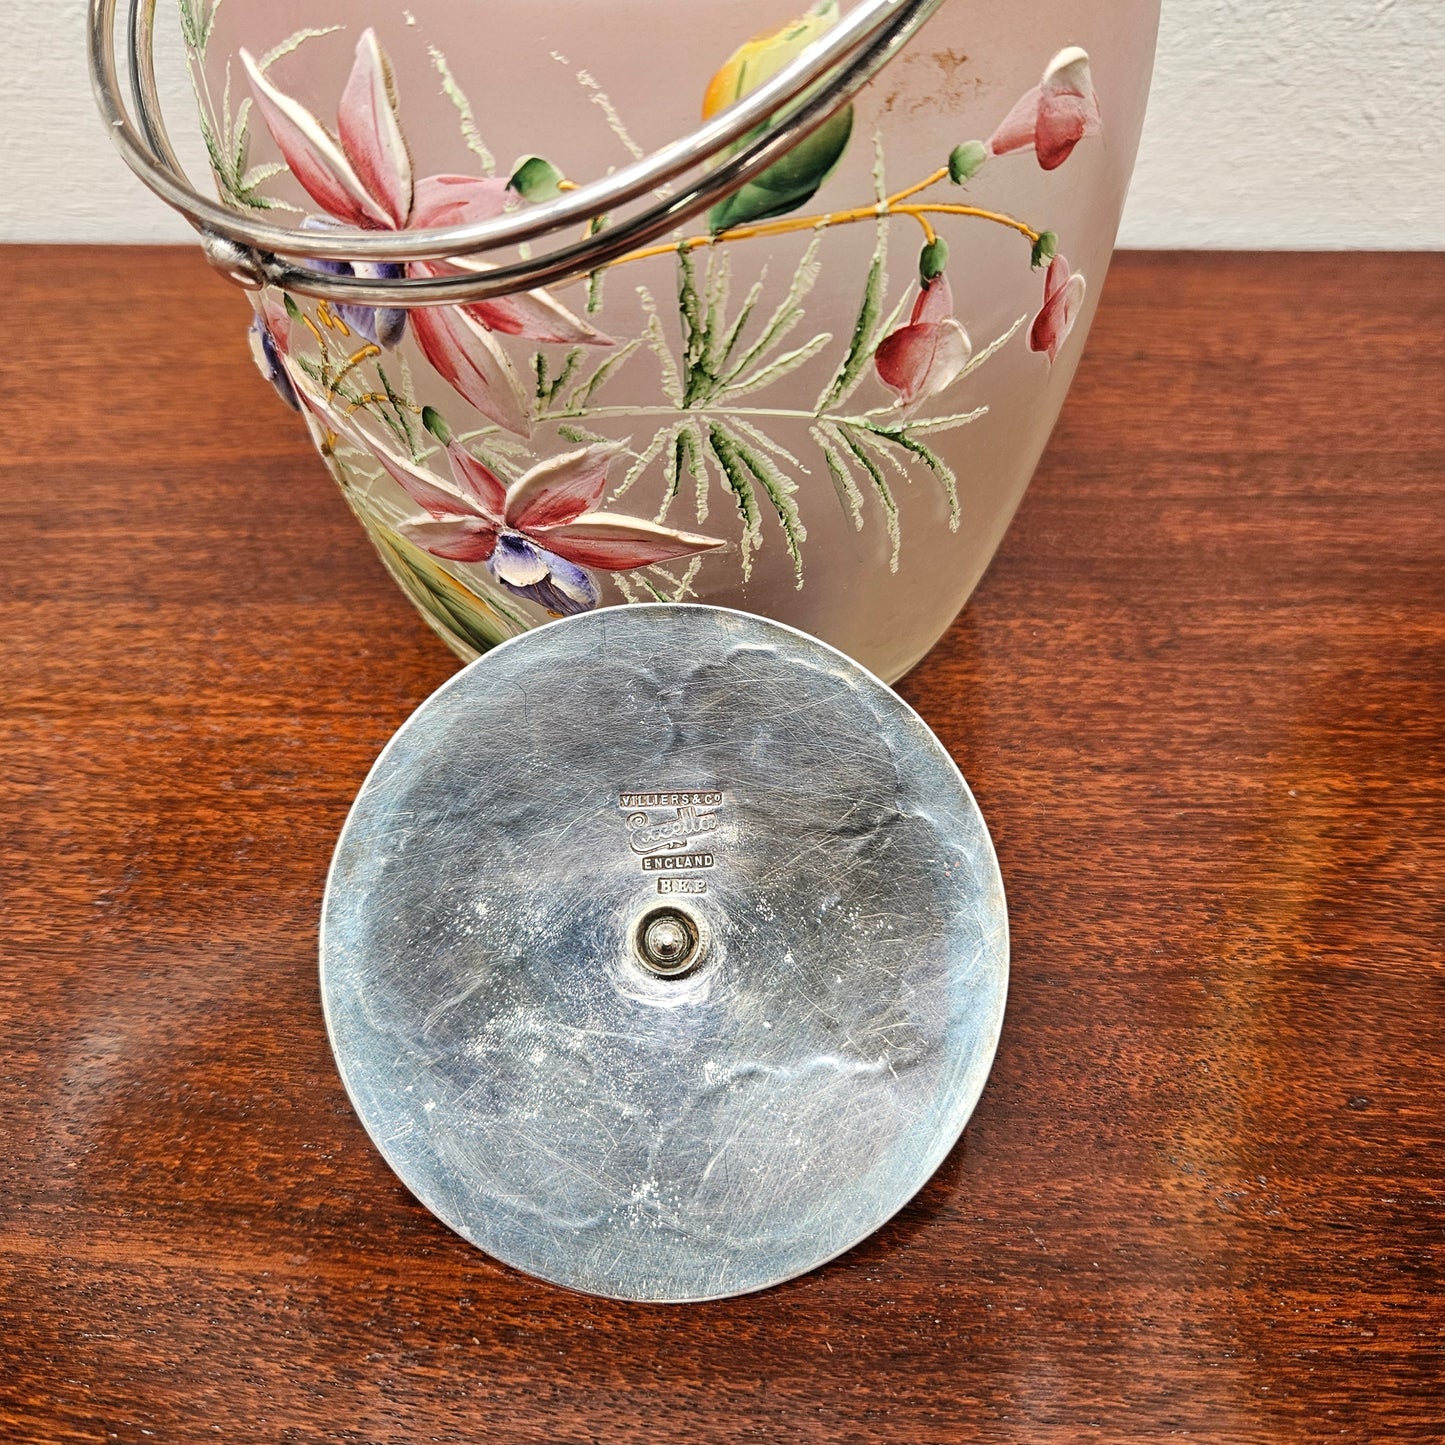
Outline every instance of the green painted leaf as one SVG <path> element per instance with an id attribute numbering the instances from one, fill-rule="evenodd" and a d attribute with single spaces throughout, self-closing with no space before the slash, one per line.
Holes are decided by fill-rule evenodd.
<path id="1" fill-rule="evenodd" d="M 700 427 L 695 421 L 690 421 L 678 436 L 682 447 L 681 461 L 693 478 L 695 487 L 695 514 L 699 526 L 706 521 L 709 513 L 710 474 L 705 459 L 705 448 Z"/>
<path id="2" fill-rule="evenodd" d="M 430 405 L 423 407 L 421 419 L 424 428 L 444 446 L 449 445 L 453 438 L 453 432 L 440 413 Z"/>
<path id="3" fill-rule="evenodd" d="M 597 314 L 602 308 L 604 281 L 606 268 L 598 268 L 587 275 L 587 293 L 586 310 L 589 315 Z M 592 218 L 588 226 L 588 236 L 595 236 L 605 229 L 609 223 L 609 218 L 604 215 Z"/>
<path id="4" fill-rule="evenodd" d="M 810 429 L 815 442 L 822 453 L 841 507 L 856 531 L 861 531 L 864 525 L 862 493 L 858 488 L 852 474 L 835 447 L 821 427 L 815 426 Z"/>
<path id="5" fill-rule="evenodd" d="M 788 213 L 803 205 L 815 194 L 842 157 L 851 135 L 854 109 L 848 105 L 796 145 L 779 161 L 712 208 L 709 214 L 709 228 L 715 234 L 736 227 Z"/>
<path id="6" fill-rule="evenodd" d="M 558 425 L 558 434 L 564 439 L 571 442 L 575 445 L 608 445 L 609 439 L 590 429 L 569 424 Z"/>
<path id="7" fill-rule="evenodd" d="M 615 488 L 608 499 L 610 505 L 626 494 L 647 470 L 651 464 L 671 441 L 676 429 L 671 427 L 663 427 L 656 432 L 650 442 L 636 458 L 621 482 Z"/>
<path id="8" fill-rule="evenodd" d="M 680 427 L 672 433 L 664 458 L 664 492 L 659 508 L 653 520 L 660 525 L 664 522 L 672 503 L 678 494 L 683 471 L 686 446 L 684 439 L 684 429 Z"/>
<path id="9" fill-rule="evenodd" d="M 832 340 L 832 333 L 824 332 L 816 335 L 803 345 L 778 356 L 751 374 L 727 385 L 720 395 L 730 401 L 770 386 L 804 365 L 821 352 Z"/>
<path id="10" fill-rule="evenodd" d="M 192 7 L 191 0 L 179 0 L 179 17 L 183 38 L 187 48 L 194 51 L 200 49 L 200 26 Z"/>
<path id="11" fill-rule="evenodd" d="M 603 387 L 643 344 L 641 338 L 634 338 L 613 353 L 597 367 L 590 378 L 576 388 L 566 400 L 565 405 L 569 410 L 579 407 L 586 407 Z"/>
<path id="12" fill-rule="evenodd" d="M 667 342 L 655 299 L 646 286 L 638 285 L 635 290 L 647 319 L 642 332 L 642 339 L 658 360 L 663 391 L 669 402 L 678 408 L 683 406 L 683 388 L 678 368 Z"/>
<path id="13" fill-rule="evenodd" d="M 706 313 L 706 343 L 703 365 L 709 377 L 715 379 L 718 375 L 726 345 L 727 327 L 727 310 L 731 288 L 732 253 L 725 249 L 713 249 L 708 254 L 705 291 Z"/>
<path id="14" fill-rule="evenodd" d="M 789 291 L 772 314 L 759 337 L 727 372 L 722 380 L 726 385 L 734 382 L 784 339 L 805 315 L 802 303 L 813 287 L 821 270 L 819 258 L 821 231 L 815 232 L 807 250 L 799 264 Z"/>
<path id="15" fill-rule="evenodd" d="M 721 345 L 719 360 L 720 367 L 726 365 L 730 360 L 743 331 L 749 320 L 763 291 L 763 279 L 759 278 L 750 289 L 731 327 Z M 766 267 L 762 275 L 766 276 Z"/>
<path id="16" fill-rule="evenodd" d="M 411 456 L 415 459 L 417 451 L 411 416 L 414 411 L 414 405 L 404 401 L 402 396 L 393 385 L 385 370 L 378 361 L 376 365 L 376 373 L 382 389 L 386 395 L 389 407 L 402 429 Z"/>
<path id="17" fill-rule="evenodd" d="M 708 393 L 710 380 L 707 363 L 711 350 L 710 317 L 697 284 L 695 267 L 690 248 L 683 243 L 678 249 L 678 302 L 683 331 L 683 406 L 690 406 Z"/>
<path id="18" fill-rule="evenodd" d="M 810 469 L 796 456 L 759 426 L 749 421 L 742 415 L 735 413 L 728 417 L 727 423 L 733 430 L 741 432 L 780 461 L 794 468 L 803 475 L 810 475 Z"/>
<path id="19" fill-rule="evenodd" d="M 520 619 L 509 619 L 515 624 L 511 627 L 502 612 L 438 565 L 434 558 L 386 527 L 368 527 L 397 583 L 439 633 L 447 640 L 457 640 L 478 655 L 487 651 L 523 628 Z"/>
<path id="20" fill-rule="evenodd" d="M 580 347 L 573 347 L 565 358 L 561 372 L 550 381 L 544 402 L 549 407 L 555 404 L 559 395 L 574 379 L 584 359 L 584 350 Z"/>

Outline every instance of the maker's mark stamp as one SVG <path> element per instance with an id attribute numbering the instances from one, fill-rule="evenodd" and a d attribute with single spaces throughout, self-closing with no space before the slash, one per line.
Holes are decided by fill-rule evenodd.
<path id="1" fill-rule="evenodd" d="M 642 872 L 659 875 L 656 886 L 660 894 L 698 894 L 707 892 L 707 880 L 699 874 L 716 867 L 717 855 L 710 847 L 694 846 L 717 832 L 724 795 L 719 789 L 619 792 L 618 807 L 625 811 L 629 848 L 639 857 Z"/>

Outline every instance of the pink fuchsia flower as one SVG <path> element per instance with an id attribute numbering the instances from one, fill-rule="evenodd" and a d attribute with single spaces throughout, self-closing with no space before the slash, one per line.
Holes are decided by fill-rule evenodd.
<path id="1" fill-rule="evenodd" d="M 1083 137 L 1100 134 L 1102 123 L 1087 53 L 1079 47 L 1069 47 L 1056 54 L 1046 69 L 1041 84 L 1021 97 L 986 144 L 995 156 L 1034 148 L 1041 167 L 1048 172 L 1063 164 Z"/>
<path id="2" fill-rule="evenodd" d="M 337 131 L 333 136 L 308 109 L 270 83 L 248 51 L 239 52 L 259 110 L 295 179 L 332 219 L 361 229 L 401 231 L 485 220 L 501 214 L 507 205 L 507 184 L 499 179 L 440 174 L 414 180 L 411 159 L 400 127 L 390 68 L 370 27 L 358 39 L 355 61 L 338 106 Z M 415 308 L 408 318 L 418 345 L 436 370 L 479 411 L 509 431 L 526 435 L 531 427 L 517 379 L 493 332 L 564 344 L 613 344 L 542 290 L 461 306 Z M 433 276 L 453 268 L 446 262 L 416 262 L 405 268 L 413 276 Z M 378 328 L 389 343 L 399 340 L 402 327 L 385 311 L 386 325 Z"/>
<path id="3" fill-rule="evenodd" d="M 966 330 L 953 314 L 954 304 L 947 276 L 940 273 L 921 288 L 908 324 L 894 331 L 879 344 L 875 354 L 875 366 L 881 381 L 897 394 L 897 405 L 907 409 L 943 391 L 961 375 L 972 356 L 972 344 Z"/>
<path id="4" fill-rule="evenodd" d="M 1081 274 L 1072 274 L 1066 257 L 1059 253 L 1051 261 L 1046 275 L 1044 304 L 1034 321 L 1029 338 L 1029 349 L 1038 352 L 1046 352 L 1051 365 L 1072 329 L 1086 292 L 1085 277 Z"/>
<path id="5" fill-rule="evenodd" d="M 396 524 L 398 533 L 437 557 L 467 563 L 483 563 L 502 586 L 562 614 L 587 610 L 598 605 L 597 585 L 584 569 L 626 571 L 723 547 L 723 540 L 685 533 L 638 518 L 595 510 L 606 490 L 608 468 L 621 449 L 614 445 L 596 445 L 542 461 L 509 486 L 454 439 L 445 444 L 453 481 L 450 486 L 428 471 L 368 439 L 347 436 L 374 454 L 390 476 L 425 512 Z M 306 387 L 302 398 L 331 425 L 342 425 Z"/>

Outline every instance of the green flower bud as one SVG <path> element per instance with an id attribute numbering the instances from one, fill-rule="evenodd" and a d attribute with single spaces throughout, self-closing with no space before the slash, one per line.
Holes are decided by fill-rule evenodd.
<path id="1" fill-rule="evenodd" d="M 919 272 L 921 282 L 926 285 L 942 273 L 947 265 L 948 257 L 948 245 L 942 237 L 936 237 L 933 241 L 926 244 L 921 250 L 919 260 Z"/>
<path id="2" fill-rule="evenodd" d="M 1058 249 L 1058 238 L 1055 232 L 1046 231 L 1040 234 L 1033 247 L 1032 256 L 1032 267 L 1037 268 L 1051 261 L 1056 256 Z"/>
<path id="3" fill-rule="evenodd" d="M 426 430 L 432 435 L 444 446 L 449 445 L 453 439 L 453 434 L 451 429 L 439 413 L 430 406 L 425 406 L 422 411 L 421 419 Z"/>
<path id="4" fill-rule="evenodd" d="M 964 143 L 956 147 L 950 155 L 948 164 L 949 178 L 955 184 L 961 185 L 969 180 L 981 169 L 988 157 L 988 151 L 982 142 L 974 140 Z"/>
<path id="5" fill-rule="evenodd" d="M 564 177 L 561 171 L 550 162 L 539 156 L 528 156 L 517 160 L 507 186 L 520 196 L 529 201 L 539 203 L 556 199 L 562 192 Z"/>

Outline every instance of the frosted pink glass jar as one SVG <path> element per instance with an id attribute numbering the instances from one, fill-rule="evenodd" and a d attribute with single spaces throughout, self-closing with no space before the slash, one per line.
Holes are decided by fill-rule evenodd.
<path id="1" fill-rule="evenodd" d="M 999 543 L 1055 422 L 1098 300 L 1133 162 L 1152 66 L 1159 0 L 1043 0 L 1011 7 L 950 0 L 856 100 L 771 170 L 671 237 L 554 291 L 422 311 L 338 306 L 268 289 L 255 294 L 257 363 L 305 418 L 319 449 L 394 578 L 463 659 L 554 615 L 639 600 L 697 600 L 766 614 L 820 636 L 892 681 L 922 657 L 962 607 Z M 794 0 L 747 0 L 706 7 L 556 1 L 386 0 L 181 0 L 192 73 L 220 197 L 240 210 L 311 227 L 402 231 L 525 209 L 656 149 L 750 91 L 837 23 L 836 0 L 798 16 Z"/>

